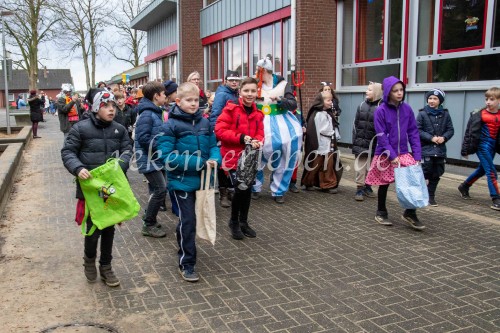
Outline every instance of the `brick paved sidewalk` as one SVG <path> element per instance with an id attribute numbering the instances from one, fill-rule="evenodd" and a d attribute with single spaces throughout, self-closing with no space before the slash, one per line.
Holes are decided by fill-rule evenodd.
<path id="1" fill-rule="evenodd" d="M 160 221 L 166 225 L 168 238 L 153 239 L 140 236 L 140 219 L 123 224 L 116 232 L 113 265 L 121 282 L 120 288 L 109 288 L 102 283 L 88 284 L 83 276 L 82 259 L 82 238 L 74 221 L 74 181 L 63 167 L 60 158 L 62 139 L 57 119 L 47 115 L 48 121 L 40 125 L 39 134 L 43 139 L 34 140 L 26 152 L 23 168 L 0 226 L 0 235 L 5 243 L 0 250 L 0 332 L 38 332 L 53 325 L 80 322 L 102 323 L 116 328 L 118 332 L 480 332 L 500 332 L 500 213 L 489 209 L 490 202 L 484 182 L 471 189 L 472 201 L 463 201 L 455 190 L 460 181 L 445 177 L 438 189 L 439 207 L 422 209 L 418 214 L 428 228 L 423 232 L 412 231 L 399 216 L 401 211 L 391 190 L 388 200 L 389 215 L 395 226 L 383 227 L 373 221 L 377 199 L 354 202 L 355 187 L 352 172 L 346 172 L 338 195 L 310 192 L 288 194 L 284 206 L 273 202 L 268 191 L 260 200 L 251 202 L 250 221 L 258 233 L 257 239 L 232 240 L 226 223 L 230 212 L 218 207 L 218 238 L 215 247 L 198 241 L 198 271 L 203 278 L 196 285 L 182 281 L 176 269 L 175 217 L 170 213 L 160 213 Z M 131 182 L 143 208 L 147 199 L 146 184 L 136 172 L 128 172 Z"/>

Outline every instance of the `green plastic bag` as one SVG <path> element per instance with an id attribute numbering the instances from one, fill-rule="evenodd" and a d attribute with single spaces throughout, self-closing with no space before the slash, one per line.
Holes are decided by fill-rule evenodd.
<path id="1" fill-rule="evenodd" d="M 137 216 L 140 210 L 140 205 L 136 199 L 131 189 L 128 181 L 119 164 L 119 160 L 114 158 L 108 159 L 106 163 L 90 171 L 92 177 L 86 180 L 78 179 L 85 198 L 85 214 L 82 224 L 82 234 L 88 236 L 92 235 L 97 227 L 100 230 L 133 218 Z M 86 221 L 90 213 L 93 224 L 92 228 L 86 234 Z"/>

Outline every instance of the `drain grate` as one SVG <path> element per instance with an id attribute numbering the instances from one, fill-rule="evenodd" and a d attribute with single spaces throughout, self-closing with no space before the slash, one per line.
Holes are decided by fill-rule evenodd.
<path id="1" fill-rule="evenodd" d="M 92 329 L 92 332 L 98 332 L 119 333 L 116 329 L 111 326 L 103 324 L 95 323 L 68 323 L 66 324 L 61 324 L 46 328 L 40 331 L 40 333 L 51 333 L 64 332 L 62 331 L 69 332 L 65 329 L 74 327 Z"/>

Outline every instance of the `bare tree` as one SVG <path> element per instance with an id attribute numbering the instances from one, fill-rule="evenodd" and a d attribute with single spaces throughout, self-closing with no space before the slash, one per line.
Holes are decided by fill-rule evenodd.
<path id="1" fill-rule="evenodd" d="M 141 31 L 130 28 L 130 23 L 151 0 L 123 0 L 113 13 L 111 17 L 111 23 L 117 30 L 117 34 L 120 38 L 120 42 L 118 46 L 112 42 L 106 48 L 113 57 L 117 59 L 128 63 L 135 67 L 139 66 L 141 57 L 146 45 L 146 32 Z"/>
<path id="2" fill-rule="evenodd" d="M 56 9 L 61 18 L 60 25 L 62 29 L 64 38 L 56 40 L 57 44 L 62 51 L 66 51 L 73 55 L 80 48 L 85 71 L 87 89 L 95 85 L 95 80 L 96 60 L 100 46 L 101 46 L 100 39 L 106 25 L 109 24 L 108 15 L 110 11 L 107 10 L 108 6 L 108 1 L 104 0 L 68 0 L 63 7 Z"/>
<path id="3" fill-rule="evenodd" d="M 13 16 L 8 16 L 4 18 L 5 28 L 13 45 L 19 50 L 13 54 L 17 54 L 21 57 L 15 61 L 16 65 L 28 72 L 30 90 L 36 90 L 38 81 L 39 57 L 39 46 L 44 42 L 52 38 L 53 27 L 59 20 L 52 9 L 54 5 L 51 0 L 3 0 L 0 9 L 13 12 Z"/>

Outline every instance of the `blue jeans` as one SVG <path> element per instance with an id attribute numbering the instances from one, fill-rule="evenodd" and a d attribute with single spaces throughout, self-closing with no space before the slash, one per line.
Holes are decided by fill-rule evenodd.
<path id="1" fill-rule="evenodd" d="M 195 268 L 196 260 L 196 246 L 195 242 L 196 232 L 196 219 L 195 210 L 196 192 L 188 192 L 175 190 L 173 193 L 174 198 L 179 208 L 179 221 L 176 230 L 177 240 L 179 247 L 178 253 L 179 259 L 179 268 L 182 270 Z"/>
<path id="2" fill-rule="evenodd" d="M 495 154 L 496 140 L 490 139 L 485 140 L 481 139 L 476 155 L 480 161 L 479 167 L 466 179 L 465 184 L 471 186 L 480 178 L 486 174 L 489 192 L 492 199 L 500 198 L 500 194 L 497 181 L 497 172 L 493 161 Z"/>
<path id="3" fill-rule="evenodd" d="M 154 226 L 157 222 L 157 217 L 160 206 L 164 204 L 167 190 L 166 189 L 166 183 L 164 171 L 154 171 L 149 173 L 144 174 L 149 183 L 150 188 L 152 192 L 149 199 L 144 220 L 145 226 Z"/>

